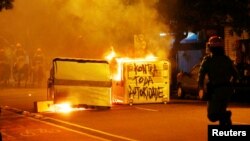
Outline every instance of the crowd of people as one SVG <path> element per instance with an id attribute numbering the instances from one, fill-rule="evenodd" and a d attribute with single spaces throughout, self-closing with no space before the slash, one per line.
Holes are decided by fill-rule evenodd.
<path id="1" fill-rule="evenodd" d="M 0 47 L 0 86 L 3 87 L 38 87 L 43 86 L 43 85 L 45 78 L 45 71 L 46 61 L 45 56 L 42 49 L 38 48 L 34 49 L 33 53 L 28 53 L 22 45 L 21 43 L 16 43 L 14 47 L 11 49 L 1 46 Z"/>

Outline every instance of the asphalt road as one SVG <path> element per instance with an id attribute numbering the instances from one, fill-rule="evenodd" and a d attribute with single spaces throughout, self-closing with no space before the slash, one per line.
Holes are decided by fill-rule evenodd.
<path id="1" fill-rule="evenodd" d="M 2 106 L 1 121 L 1 131 L 3 135 L 3 140 L 11 141 L 20 140 L 30 141 L 34 140 L 38 141 L 43 140 L 53 141 L 58 140 L 70 141 L 87 140 L 115 140 L 113 141 L 126 140 L 157 141 L 169 140 L 172 141 L 207 141 L 207 126 L 210 124 L 219 124 L 209 122 L 206 117 L 206 102 L 194 100 L 179 100 L 173 99 L 167 104 L 141 104 L 129 106 L 130 105 L 115 105 L 110 109 L 89 109 L 65 114 L 61 113 L 45 112 L 47 113 L 34 113 L 34 101 L 46 99 L 46 89 L 31 89 L 9 90 L 1 90 L 0 97 L 0 105 Z M 229 108 L 233 113 L 232 119 L 234 124 L 246 125 L 250 125 L 250 104 L 246 103 L 232 103 Z"/>

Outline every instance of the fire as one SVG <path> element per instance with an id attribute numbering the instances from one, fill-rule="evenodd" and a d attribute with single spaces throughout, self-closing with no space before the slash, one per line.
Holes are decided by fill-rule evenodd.
<path id="1" fill-rule="evenodd" d="M 50 111 L 52 112 L 63 113 L 69 113 L 73 111 L 85 110 L 83 109 L 85 108 L 76 108 L 72 107 L 70 103 L 68 102 L 64 102 L 66 103 L 55 104 L 50 107 Z"/>
<path id="2" fill-rule="evenodd" d="M 126 57 L 120 58 L 116 57 L 116 54 L 112 46 L 111 51 L 105 58 L 110 62 L 114 59 L 116 63 L 117 67 L 114 69 L 116 69 L 114 74 L 113 75 L 113 80 L 117 81 L 121 81 L 122 79 L 122 68 L 124 63 L 129 62 L 137 62 L 152 61 L 156 61 L 158 58 L 152 54 L 149 54 L 147 55 L 143 58 L 132 58 Z M 112 64 L 110 65 L 114 65 L 116 64 Z"/>
<path id="3" fill-rule="evenodd" d="M 110 62 L 115 56 L 116 58 L 116 54 L 114 50 L 113 46 L 111 46 L 111 52 L 104 58 Z"/>
<path id="4" fill-rule="evenodd" d="M 56 105 L 55 106 L 55 111 L 64 113 L 68 113 L 72 111 L 73 110 L 69 103 L 64 103 Z"/>

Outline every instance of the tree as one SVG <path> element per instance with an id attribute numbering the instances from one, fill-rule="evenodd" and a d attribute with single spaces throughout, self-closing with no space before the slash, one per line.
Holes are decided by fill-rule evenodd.
<path id="1" fill-rule="evenodd" d="M 12 9 L 13 8 L 13 4 L 14 0 L 0 0 L 0 11 L 2 11 L 2 9 Z"/>
<path id="2" fill-rule="evenodd" d="M 199 31 L 203 29 L 212 29 L 210 28 L 218 29 L 222 29 L 226 25 L 232 26 L 234 31 L 239 34 L 244 30 L 250 33 L 250 0 L 159 0 L 158 7 L 159 12 L 162 16 L 167 24 L 169 24 L 172 29 L 174 33 L 182 33 L 185 31 L 191 30 L 195 31 Z"/>

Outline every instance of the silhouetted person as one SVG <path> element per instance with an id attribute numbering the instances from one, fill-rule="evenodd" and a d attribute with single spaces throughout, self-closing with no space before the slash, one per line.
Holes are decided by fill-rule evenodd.
<path id="1" fill-rule="evenodd" d="M 209 80 L 207 81 L 209 81 L 207 85 L 207 98 L 208 102 L 207 109 L 207 113 L 208 119 L 212 122 L 220 121 L 219 122 L 220 125 L 230 125 L 232 124 L 231 117 L 231 111 L 227 111 L 228 104 L 231 96 L 233 93 L 232 81 L 235 81 L 237 77 L 237 72 L 233 64 L 233 62 L 229 57 L 225 55 L 224 50 L 224 43 L 221 37 L 216 36 L 212 36 L 207 43 L 207 48 L 210 53 L 206 56 L 203 59 L 199 72 L 198 82 L 200 90 L 204 90 L 204 83 L 205 75 L 207 75 Z"/>
<path id="2" fill-rule="evenodd" d="M 32 59 L 32 65 L 31 69 L 32 77 L 32 82 L 34 86 L 37 85 L 37 86 L 41 86 L 41 83 L 42 85 L 44 79 L 43 79 L 45 76 L 45 56 L 41 48 L 37 48 Z"/>

